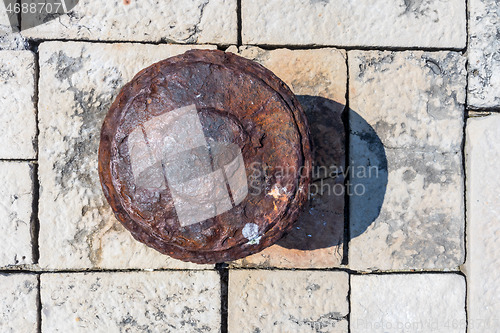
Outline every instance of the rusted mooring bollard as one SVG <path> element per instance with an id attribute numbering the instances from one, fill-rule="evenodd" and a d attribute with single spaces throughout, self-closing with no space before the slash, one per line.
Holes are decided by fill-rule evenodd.
<path id="1" fill-rule="evenodd" d="M 220 51 L 193 50 L 181 55 L 167 59 L 142 70 L 123 88 L 111 107 L 102 127 L 99 155 L 99 172 L 104 193 L 117 218 L 132 234 L 136 239 L 161 252 L 178 259 L 199 263 L 213 263 L 234 260 L 257 252 L 273 244 L 291 227 L 307 197 L 307 190 L 310 179 L 311 157 L 308 129 L 304 113 L 290 89 L 273 73 L 256 63 L 233 54 Z"/>

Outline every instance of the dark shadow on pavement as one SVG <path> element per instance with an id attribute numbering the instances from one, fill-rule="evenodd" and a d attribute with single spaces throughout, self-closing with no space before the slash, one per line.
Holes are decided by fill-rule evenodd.
<path id="1" fill-rule="evenodd" d="M 344 105 L 323 97 L 315 96 L 299 95 L 298 98 L 306 114 L 311 132 L 313 164 L 313 177 L 309 192 L 309 200 L 291 231 L 276 244 L 289 249 L 312 250 L 337 246 L 344 242 L 344 209 L 346 201 L 350 203 L 350 238 L 357 237 L 367 229 L 380 213 L 387 183 L 387 161 L 382 143 L 372 127 L 353 110 L 346 111 Z M 350 162 L 346 168 L 346 138 L 345 127 L 350 129 L 348 154 Z M 345 112 L 349 112 L 350 126 L 345 126 L 344 121 L 348 121 Z M 371 174 L 366 173 L 371 169 Z"/>

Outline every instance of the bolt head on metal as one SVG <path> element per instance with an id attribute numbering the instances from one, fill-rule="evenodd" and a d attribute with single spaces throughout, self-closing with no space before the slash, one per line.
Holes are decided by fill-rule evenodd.
<path id="1" fill-rule="evenodd" d="M 308 127 L 304 113 L 290 89 L 273 73 L 256 63 L 233 54 L 220 51 L 193 50 L 157 63 L 139 72 L 132 81 L 125 85 L 110 108 L 103 125 L 99 150 L 99 172 L 103 191 L 117 218 L 137 240 L 163 253 L 178 259 L 199 263 L 213 263 L 234 260 L 260 251 L 276 242 L 291 227 L 307 197 L 307 189 L 310 180 L 311 156 Z"/>

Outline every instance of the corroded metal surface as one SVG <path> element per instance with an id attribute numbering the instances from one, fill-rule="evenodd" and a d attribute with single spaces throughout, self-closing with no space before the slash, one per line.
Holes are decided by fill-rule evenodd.
<path id="1" fill-rule="evenodd" d="M 145 69 L 123 88 L 113 104 L 103 124 L 99 153 L 99 172 L 104 193 L 116 216 L 135 238 L 163 253 L 178 259 L 200 263 L 212 263 L 233 260 L 255 253 L 273 244 L 291 227 L 307 197 L 307 189 L 310 180 L 311 158 L 308 127 L 302 109 L 290 89 L 270 71 L 252 61 L 222 51 L 194 50 L 181 55 L 164 60 Z"/>

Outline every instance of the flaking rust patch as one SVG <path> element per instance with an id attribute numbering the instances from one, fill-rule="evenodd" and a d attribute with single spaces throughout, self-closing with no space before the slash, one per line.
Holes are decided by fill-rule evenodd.
<path id="1" fill-rule="evenodd" d="M 290 194 L 287 190 L 287 188 L 285 187 L 280 187 L 276 185 L 275 184 L 269 193 L 268 191 L 268 195 L 273 197 L 274 199 L 278 199 L 282 197 L 284 195 L 289 196 Z"/>

